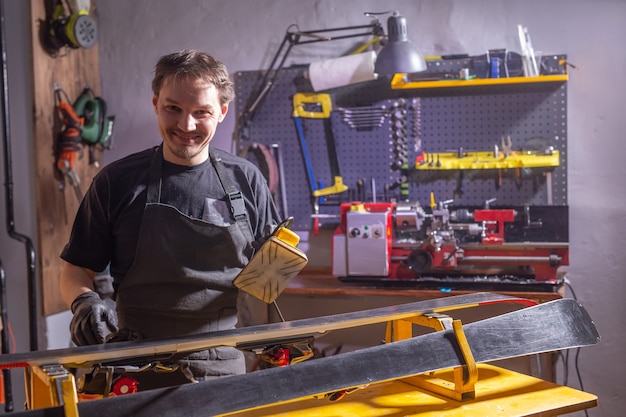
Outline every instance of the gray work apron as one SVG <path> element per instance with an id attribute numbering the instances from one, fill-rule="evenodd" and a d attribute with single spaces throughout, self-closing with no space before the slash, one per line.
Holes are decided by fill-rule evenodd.
<path id="1" fill-rule="evenodd" d="M 129 335 L 130 339 L 157 339 L 182 336 L 235 328 L 237 321 L 237 301 L 238 291 L 232 281 L 249 259 L 246 255 L 251 249 L 252 236 L 248 222 L 239 221 L 226 226 L 219 226 L 186 216 L 173 207 L 160 203 L 162 160 L 162 147 L 159 147 L 152 161 L 145 208 L 134 263 L 119 285 L 116 299 L 120 333 Z M 195 378 L 199 380 L 245 372 L 245 363 L 242 353 L 235 348 L 221 347 L 197 353 L 184 358 Z M 224 181 L 232 186 L 232 180 L 223 178 L 224 170 L 215 166 L 222 163 L 211 158 L 224 188 Z"/>

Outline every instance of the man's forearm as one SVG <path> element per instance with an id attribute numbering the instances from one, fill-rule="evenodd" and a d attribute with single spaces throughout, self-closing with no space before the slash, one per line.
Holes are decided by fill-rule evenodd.
<path id="1" fill-rule="evenodd" d="M 67 306 L 69 307 L 77 296 L 88 291 L 93 291 L 93 279 L 95 275 L 95 272 L 66 262 L 63 266 L 60 277 L 60 289 L 62 297 Z"/>

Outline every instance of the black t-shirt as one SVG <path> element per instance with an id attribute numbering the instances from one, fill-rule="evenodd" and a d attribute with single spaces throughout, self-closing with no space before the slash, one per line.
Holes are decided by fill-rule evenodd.
<path id="1" fill-rule="evenodd" d="M 107 165 L 96 175 L 79 208 L 73 226 L 69 241 L 62 252 L 61 258 L 70 263 L 96 271 L 103 271 L 109 264 L 111 274 L 117 282 L 124 277 L 133 263 L 145 204 L 150 166 L 156 147 L 131 155 Z M 209 159 L 202 164 L 190 167 L 163 162 L 160 202 L 174 207 L 187 216 L 220 225 L 231 224 L 235 222 L 230 213 L 227 197 L 212 163 Z M 212 149 L 214 153 L 220 158 L 225 169 L 235 185 L 242 193 L 255 240 L 261 238 L 268 233 L 267 225 L 273 226 L 279 223 L 279 218 L 265 179 L 256 166 L 247 160 L 218 149 Z"/>

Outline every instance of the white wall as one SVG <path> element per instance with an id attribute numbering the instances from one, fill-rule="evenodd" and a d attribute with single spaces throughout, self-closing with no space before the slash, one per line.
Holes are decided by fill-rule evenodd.
<path id="1" fill-rule="evenodd" d="M 572 72 L 568 84 L 568 150 L 571 259 L 568 276 L 581 300 L 596 322 L 603 339 L 600 345 L 581 351 L 580 366 L 586 390 L 600 396 L 600 406 L 588 411 L 591 416 L 619 416 L 626 402 L 624 347 L 626 343 L 626 283 L 623 276 L 626 260 L 620 253 L 626 238 L 624 198 L 626 194 L 623 163 L 626 147 L 623 136 L 626 126 L 622 102 L 625 94 L 624 71 L 626 60 L 623 42 L 626 37 L 626 0 L 399 0 L 395 1 L 365 0 L 354 2 L 339 0 L 295 1 L 291 0 L 176 0 L 98 0 L 101 91 L 116 119 L 115 147 L 104 156 L 106 162 L 159 142 L 151 101 L 150 83 L 154 61 L 163 54 L 180 48 L 196 48 L 206 50 L 224 61 L 232 72 L 266 68 L 289 24 L 296 23 L 304 30 L 368 23 L 362 12 L 397 9 L 408 19 L 410 39 L 426 54 L 459 53 L 480 54 L 493 47 L 518 51 L 516 25 L 522 24 L 528 27 L 536 48 L 544 52 L 565 53 L 579 69 Z M 30 96 L 29 73 L 27 1 L 5 0 L 9 20 L 9 61 L 17 226 L 18 231 L 32 236 L 36 233 L 31 158 Z M 28 350 L 24 247 L 2 234 L 0 238 L 1 258 L 7 272 L 9 291 L 9 315 L 19 350 Z M 294 49 L 292 56 L 299 64 L 338 55 L 344 50 L 336 43 Z M 214 139 L 217 147 L 230 149 L 234 123 L 233 110 Z M 67 332 L 66 328 L 50 328 L 49 333 Z M 21 392 L 19 380 L 14 386 Z"/>

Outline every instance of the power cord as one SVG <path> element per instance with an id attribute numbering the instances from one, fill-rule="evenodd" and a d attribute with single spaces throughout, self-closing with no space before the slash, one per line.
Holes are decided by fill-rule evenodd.
<path id="1" fill-rule="evenodd" d="M 584 391 L 584 386 L 579 367 L 579 357 L 581 349 L 580 347 L 576 349 L 574 364 L 577 377 L 580 387 L 581 391 Z M 563 359 L 564 365 L 564 385 L 568 386 L 569 366 L 569 349 L 564 356 L 561 351 L 559 356 Z M 564 282 L 567 287 L 571 293 L 574 300 L 578 301 L 577 297 L 571 282 L 566 276 Z M 586 417 L 590 417 L 586 408 L 584 411 Z"/>

